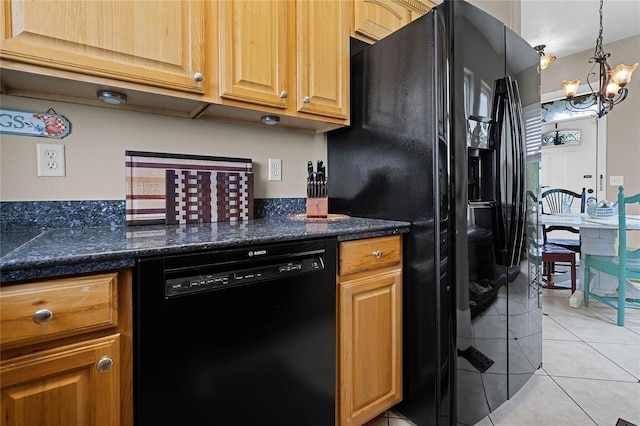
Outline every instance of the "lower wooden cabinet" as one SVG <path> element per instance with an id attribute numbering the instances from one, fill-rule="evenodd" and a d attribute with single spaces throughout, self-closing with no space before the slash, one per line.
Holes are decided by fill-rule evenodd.
<path id="1" fill-rule="evenodd" d="M 338 347 L 338 370 L 339 396 L 337 425 L 362 425 L 402 400 L 402 287 L 401 240 L 398 236 L 343 242 L 340 248 L 340 271 L 360 270 L 356 273 L 339 274 L 338 293 L 339 318 Z"/>
<path id="2" fill-rule="evenodd" d="M 10 285 L 3 284 L 0 288 L 0 328 L 3 334 L 1 341 L 0 379 L 1 411 L 0 426 L 24 425 L 29 426 L 128 426 L 133 424 L 132 383 L 132 325 L 131 270 L 66 278 L 50 279 Z"/>
<path id="3" fill-rule="evenodd" d="M 119 333 L 105 337 L 83 342 L 12 359 L 1 367 L 1 385 L 2 425 L 75 426 L 111 426 L 120 424 L 120 359 Z"/>

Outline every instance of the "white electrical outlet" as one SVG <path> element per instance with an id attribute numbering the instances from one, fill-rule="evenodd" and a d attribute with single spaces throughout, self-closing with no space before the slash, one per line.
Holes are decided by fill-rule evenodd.
<path id="1" fill-rule="evenodd" d="M 623 176 L 610 176 L 610 186 L 619 186 L 624 185 Z"/>
<path id="2" fill-rule="evenodd" d="M 37 143 L 37 160 L 38 176 L 66 176 L 64 144 L 57 144 Z"/>
<path id="3" fill-rule="evenodd" d="M 269 158 L 269 180 L 272 181 L 281 181 L 282 179 L 282 160 L 280 159 L 275 159 Z"/>

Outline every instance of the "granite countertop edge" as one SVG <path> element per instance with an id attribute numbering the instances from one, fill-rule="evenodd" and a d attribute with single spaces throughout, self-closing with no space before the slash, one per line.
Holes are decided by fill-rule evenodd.
<path id="1" fill-rule="evenodd" d="M 0 266 L 0 282 L 7 282 L 120 269 L 134 266 L 137 258 L 193 252 L 211 249 L 218 249 L 320 238 L 334 237 L 342 241 L 405 233 L 410 231 L 410 222 L 360 218 L 352 218 L 336 221 L 296 221 L 282 218 L 252 220 L 243 222 L 222 222 L 205 224 L 112 226 L 81 228 L 59 228 L 39 231 L 3 232 L 0 236 L 4 241 Z"/>

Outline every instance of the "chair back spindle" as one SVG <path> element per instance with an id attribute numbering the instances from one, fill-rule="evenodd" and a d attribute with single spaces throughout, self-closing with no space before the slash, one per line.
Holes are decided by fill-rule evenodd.
<path id="1" fill-rule="evenodd" d="M 620 185 L 618 196 L 618 256 L 601 256 L 586 254 L 584 260 L 584 299 L 587 306 L 591 297 L 617 310 L 617 322 L 618 326 L 624 326 L 625 316 L 625 309 L 640 309 L 640 298 L 627 298 L 627 279 L 640 280 L 640 248 L 630 250 L 627 246 L 627 228 L 626 224 L 627 218 L 626 214 L 628 206 L 632 204 L 640 204 L 640 193 L 626 198 L 624 191 L 624 187 Z M 616 276 L 618 281 L 617 296 L 607 296 L 596 293 L 590 291 L 591 269 L 597 270 L 609 275 Z"/>

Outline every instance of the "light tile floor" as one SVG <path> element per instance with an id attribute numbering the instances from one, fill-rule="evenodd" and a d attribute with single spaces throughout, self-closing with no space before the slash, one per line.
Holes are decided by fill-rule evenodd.
<path id="1" fill-rule="evenodd" d="M 616 326 L 616 310 L 591 299 L 588 308 L 583 305 L 577 309 L 569 307 L 569 291 L 555 290 L 543 290 L 543 366 L 516 395 L 475 426 L 594 426 L 615 426 L 619 418 L 640 426 L 640 310 L 626 310 L 625 327 Z M 371 421 L 365 426 L 412 426 L 414 424 L 391 410 L 384 415 Z"/>

